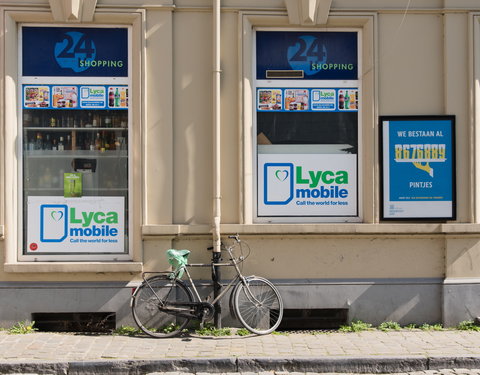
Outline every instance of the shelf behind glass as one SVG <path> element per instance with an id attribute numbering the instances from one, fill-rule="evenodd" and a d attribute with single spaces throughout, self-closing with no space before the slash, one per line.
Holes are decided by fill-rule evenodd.
<path id="1" fill-rule="evenodd" d="M 91 157 L 114 158 L 124 158 L 128 157 L 128 150 L 111 150 L 107 151 L 91 150 L 65 150 L 61 151 L 55 150 L 25 150 L 24 153 L 25 157 L 32 158 L 47 158 L 56 157 L 61 158 L 84 157 Z"/>

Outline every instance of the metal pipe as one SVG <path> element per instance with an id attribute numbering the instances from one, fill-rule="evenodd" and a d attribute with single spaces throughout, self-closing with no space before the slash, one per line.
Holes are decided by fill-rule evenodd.
<path id="1" fill-rule="evenodd" d="M 213 190 L 213 240 L 214 252 L 220 252 L 221 241 L 220 236 L 221 210 L 221 161 L 220 120 L 220 78 L 221 73 L 220 66 L 220 0 L 213 0 L 213 139 L 213 159 L 214 163 L 213 168 L 214 183 Z"/>
<path id="2" fill-rule="evenodd" d="M 221 164 L 220 160 L 221 156 L 220 121 L 220 78 L 221 73 L 220 66 L 220 20 L 221 0 L 213 0 L 213 10 L 212 14 L 213 20 L 213 112 L 213 150 L 213 174 L 214 178 L 213 185 L 213 250 L 212 259 L 213 263 L 219 263 L 221 260 L 221 236 L 220 232 L 221 214 Z M 214 300 L 219 294 L 221 289 L 220 278 L 220 267 L 212 266 L 212 277 L 214 289 Z M 215 308 L 214 323 L 217 328 L 221 328 L 221 310 L 220 303 L 216 303 Z"/>

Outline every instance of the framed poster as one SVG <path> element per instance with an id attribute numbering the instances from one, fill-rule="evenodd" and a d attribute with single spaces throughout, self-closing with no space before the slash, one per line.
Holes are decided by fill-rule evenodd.
<path id="1" fill-rule="evenodd" d="M 455 116 L 380 116 L 380 128 L 382 145 L 380 159 L 382 164 L 381 189 L 382 198 L 381 219 L 386 220 L 454 220 L 456 216 L 455 145 Z"/>

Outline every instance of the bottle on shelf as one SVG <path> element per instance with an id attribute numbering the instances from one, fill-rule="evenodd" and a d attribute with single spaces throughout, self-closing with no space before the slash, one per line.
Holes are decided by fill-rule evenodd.
<path id="1" fill-rule="evenodd" d="M 35 141 L 34 137 L 29 137 L 27 146 L 27 150 L 32 151 L 35 149 Z"/>
<path id="2" fill-rule="evenodd" d="M 46 134 L 44 143 L 43 144 L 43 149 L 46 150 L 52 150 L 52 142 L 50 138 L 50 134 Z"/>
<path id="3" fill-rule="evenodd" d="M 59 151 L 63 151 L 65 148 L 64 144 L 64 140 L 63 136 L 60 136 L 59 139 L 58 145 L 58 149 Z"/>
<path id="4" fill-rule="evenodd" d="M 355 105 L 356 98 L 355 91 L 352 91 L 350 97 L 350 109 L 357 109 L 356 104 Z"/>
<path id="5" fill-rule="evenodd" d="M 106 150 L 105 141 L 105 132 L 103 131 L 101 135 L 100 151 L 103 152 L 107 151 Z"/>
<path id="6" fill-rule="evenodd" d="M 120 106 L 122 107 L 126 107 L 126 94 L 125 90 L 122 90 L 120 94 Z"/>
<path id="7" fill-rule="evenodd" d="M 101 137 L 99 131 L 98 133 L 97 131 L 94 145 L 94 149 L 96 150 L 100 150 L 102 146 L 102 142 Z"/>
<path id="8" fill-rule="evenodd" d="M 71 136 L 72 135 L 68 134 L 67 135 L 65 146 L 65 150 L 71 150 L 72 148 L 72 141 Z"/>
<path id="9" fill-rule="evenodd" d="M 109 107 L 114 107 L 115 105 L 115 96 L 112 88 L 110 88 L 109 91 Z"/>
<path id="10" fill-rule="evenodd" d="M 350 99 L 348 92 L 348 90 L 345 91 L 344 102 L 344 107 L 345 109 L 349 109 Z"/>
<path id="11" fill-rule="evenodd" d="M 118 88 L 117 86 L 114 96 L 115 107 L 120 107 L 120 94 L 118 90 Z"/>
<path id="12" fill-rule="evenodd" d="M 344 100 L 345 100 L 344 98 L 343 91 L 340 91 L 339 94 L 339 102 L 338 100 L 339 105 L 339 109 L 344 109 Z"/>
<path id="13" fill-rule="evenodd" d="M 83 140 L 83 145 L 82 149 L 87 150 L 94 150 L 94 146 L 91 141 L 89 137 L 85 137 Z"/>
<path id="14" fill-rule="evenodd" d="M 41 133 L 39 132 L 37 132 L 35 142 L 34 149 L 37 150 L 42 150 L 43 146 L 43 138 Z"/>

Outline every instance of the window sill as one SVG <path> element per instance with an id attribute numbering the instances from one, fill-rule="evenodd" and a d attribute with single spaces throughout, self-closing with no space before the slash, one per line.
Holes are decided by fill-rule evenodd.
<path id="1" fill-rule="evenodd" d="M 4 263 L 4 271 L 14 273 L 30 273 L 34 272 L 39 273 L 108 273 L 138 273 L 143 271 L 143 264 L 139 262 L 56 262 L 19 262 L 17 263 Z"/>
<path id="2" fill-rule="evenodd" d="M 272 224 L 221 224 L 221 232 L 223 235 L 237 233 L 243 235 L 348 235 L 462 235 L 476 235 L 480 234 L 480 224 L 456 223 L 385 223 L 373 224 L 359 223 L 313 224 L 306 223 L 302 224 L 282 224 L 278 223 Z M 142 227 L 142 235 L 144 239 L 153 239 L 157 237 L 175 237 L 181 235 L 207 235 L 211 234 L 211 226 L 205 225 L 146 225 Z"/>

